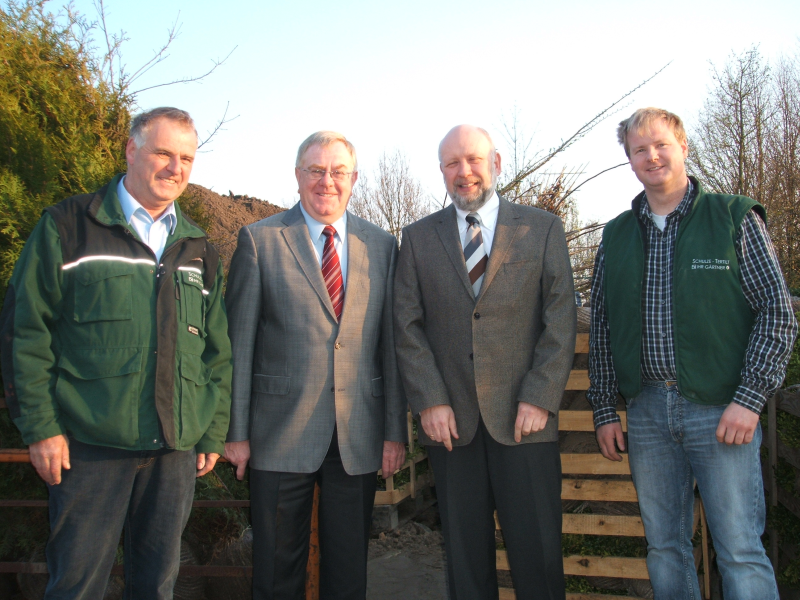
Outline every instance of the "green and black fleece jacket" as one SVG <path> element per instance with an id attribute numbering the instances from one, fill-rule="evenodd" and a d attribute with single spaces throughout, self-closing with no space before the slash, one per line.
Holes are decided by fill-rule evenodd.
<path id="1" fill-rule="evenodd" d="M 0 355 L 6 400 L 11 416 L 28 444 L 63 433 L 85 443 L 134 450 L 167 448 L 222 453 L 229 422 L 231 378 L 231 351 L 222 292 L 223 276 L 218 254 L 201 230 L 178 209 L 176 229 L 170 235 L 160 261 L 127 224 L 116 193 L 120 174 L 96 193 L 75 196 L 47 209 L 26 244 L 11 279 L 0 320 Z"/>

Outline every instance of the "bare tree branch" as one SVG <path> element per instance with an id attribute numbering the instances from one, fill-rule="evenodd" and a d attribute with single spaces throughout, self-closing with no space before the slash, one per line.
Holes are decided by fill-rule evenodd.
<path id="1" fill-rule="evenodd" d="M 225 130 L 224 125 L 233 121 L 239 117 L 239 115 L 229 118 L 227 118 L 230 102 L 228 102 L 222 116 L 205 138 L 198 143 L 198 151 L 212 140 L 217 133 Z"/>

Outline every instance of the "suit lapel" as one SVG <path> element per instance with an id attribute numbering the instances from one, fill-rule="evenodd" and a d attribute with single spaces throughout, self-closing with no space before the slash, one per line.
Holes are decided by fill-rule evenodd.
<path id="1" fill-rule="evenodd" d="M 437 231 L 443 245 L 453 265 L 469 295 L 474 299 L 474 294 L 466 268 L 461 240 L 459 238 L 459 232 L 455 207 L 452 204 L 444 210 L 437 226 Z"/>
<path id="2" fill-rule="evenodd" d="M 497 221 L 488 262 L 481 288 L 480 296 L 484 295 L 485 291 L 491 283 L 494 277 L 505 260 L 519 226 L 519 218 L 513 205 L 500 196 L 500 202 Z"/>
<path id="3" fill-rule="evenodd" d="M 342 321 L 354 310 L 353 305 L 358 299 L 358 292 L 364 276 L 363 270 L 364 260 L 367 254 L 367 234 L 362 225 L 352 214 L 348 212 L 347 217 L 347 281 L 345 289 L 344 305 L 342 312 Z"/>
<path id="4" fill-rule="evenodd" d="M 309 282 L 318 295 L 331 316 L 336 319 L 335 312 L 328 293 L 317 256 L 312 244 L 306 223 L 298 203 L 286 212 L 283 221 L 287 226 L 282 232 L 287 244 L 294 255 Z"/>

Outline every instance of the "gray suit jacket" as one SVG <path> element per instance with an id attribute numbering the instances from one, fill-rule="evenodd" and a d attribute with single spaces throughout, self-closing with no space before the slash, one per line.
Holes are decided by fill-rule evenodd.
<path id="1" fill-rule="evenodd" d="M 299 204 L 289 210 L 242 228 L 231 264 L 226 295 L 233 360 L 232 412 L 228 441 L 250 440 L 252 469 L 303 473 L 316 472 L 324 459 L 336 424 L 341 457 L 345 470 L 352 475 L 378 471 L 381 465 L 384 440 L 406 441 L 406 404 L 399 382 L 394 349 L 392 323 L 393 278 L 397 255 L 396 239 L 373 224 L 347 213 L 348 269 L 342 320 L 338 324 Z"/>
<path id="2" fill-rule="evenodd" d="M 573 360 L 576 330 L 573 278 L 561 219 L 539 209 L 513 204 L 501 198 L 495 234 L 480 294 L 476 301 L 469 281 L 458 231 L 455 207 L 451 205 L 405 228 L 395 280 L 395 337 L 399 367 L 406 396 L 414 414 L 432 406 L 450 404 L 454 410 L 459 437 L 453 445 L 465 445 L 472 440 L 481 416 L 491 436 L 501 444 L 512 445 L 518 402 L 523 401 L 546 408 L 552 415 L 543 431 L 522 437 L 522 443 L 557 441 L 558 429 L 557 413 Z M 420 440 L 427 445 L 440 445 L 427 438 L 420 428 Z"/>

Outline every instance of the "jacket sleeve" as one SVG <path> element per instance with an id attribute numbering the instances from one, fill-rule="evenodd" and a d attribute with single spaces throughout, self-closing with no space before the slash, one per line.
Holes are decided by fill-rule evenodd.
<path id="1" fill-rule="evenodd" d="M 58 340 L 54 336 L 55 325 L 61 316 L 63 291 L 62 258 L 60 238 L 55 223 L 50 215 L 45 213 L 34 229 L 15 266 L 6 295 L 0 322 L 2 333 L 2 370 L 5 395 L 10 415 L 22 434 L 23 442 L 29 444 L 67 432 L 61 421 L 55 394 Z"/>
<path id="2" fill-rule="evenodd" d="M 562 223 L 559 218 L 554 218 L 548 232 L 541 279 L 541 318 L 543 329 L 535 347 L 531 368 L 523 379 L 517 400 L 531 403 L 554 414 L 558 412 L 574 357 L 577 323 L 572 269 Z"/>
<path id="3" fill-rule="evenodd" d="M 383 367 L 385 410 L 385 440 L 398 442 L 407 443 L 407 404 L 400 381 L 394 340 L 393 319 L 393 310 L 394 298 L 393 291 L 398 252 L 396 239 L 392 238 L 392 246 L 385 295 L 381 327 L 381 343 L 383 354 Z"/>
<path id="4" fill-rule="evenodd" d="M 395 343 L 402 384 L 413 414 L 418 415 L 421 411 L 434 406 L 451 404 L 443 377 L 440 372 L 425 332 L 425 314 L 414 253 L 412 236 L 406 228 L 403 234 L 394 283 L 394 313 Z"/>
<path id="5" fill-rule="evenodd" d="M 196 452 L 223 454 L 226 435 L 229 426 L 231 406 L 231 379 L 232 375 L 231 356 L 231 345 L 228 334 L 228 324 L 222 291 L 223 287 L 223 270 L 221 261 L 219 261 L 214 286 L 208 297 L 206 313 L 206 328 L 207 334 L 202 359 L 205 365 L 211 369 L 211 380 L 216 386 L 220 394 L 215 415 L 209 427 L 196 445 Z"/>
<path id="6" fill-rule="evenodd" d="M 229 333 L 234 353 L 233 360 L 231 422 L 227 438 L 227 442 L 245 441 L 250 439 L 250 404 L 251 400 L 253 360 L 262 297 L 258 256 L 254 239 L 248 227 L 243 227 L 239 233 L 237 246 L 232 259 L 228 279 L 226 294 L 226 302 L 229 318 Z"/>

